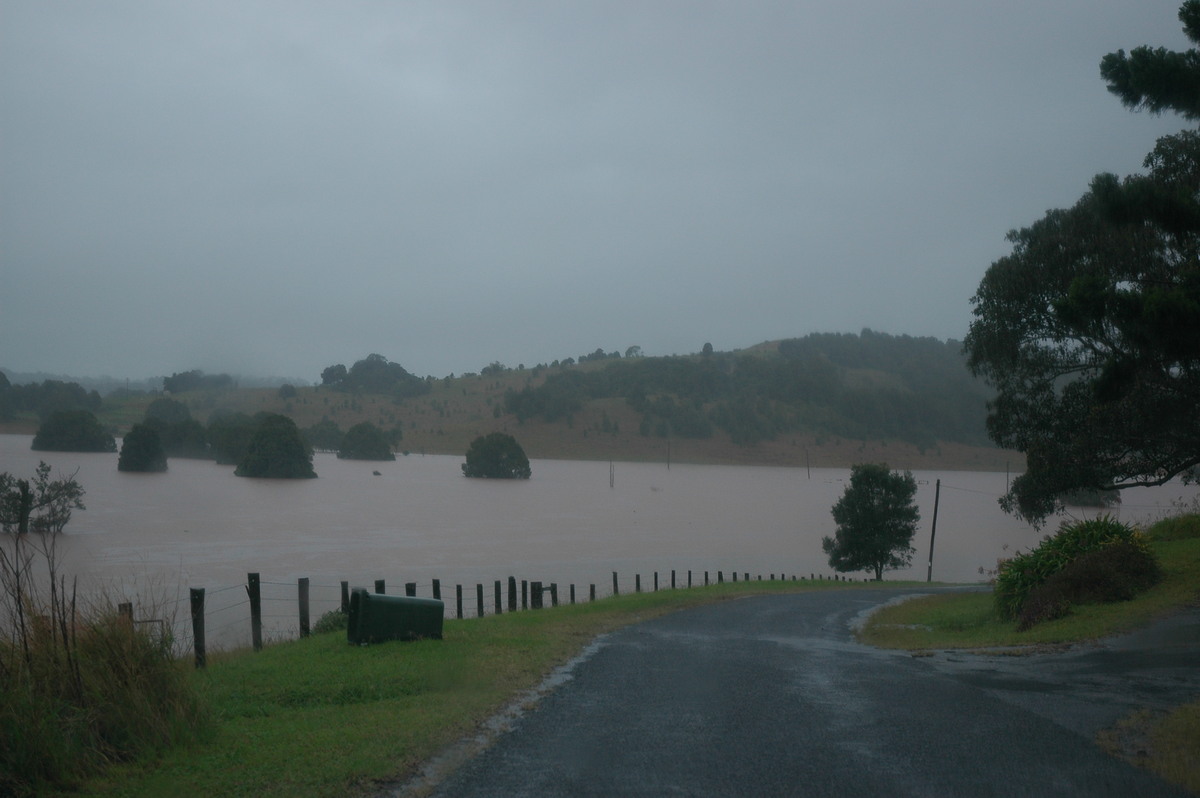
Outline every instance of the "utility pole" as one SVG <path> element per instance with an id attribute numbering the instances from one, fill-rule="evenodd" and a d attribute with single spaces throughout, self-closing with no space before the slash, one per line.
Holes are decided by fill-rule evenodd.
<path id="1" fill-rule="evenodd" d="M 934 544 L 940 495 L 940 479 L 937 479 L 935 489 L 935 505 L 933 514 L 929 556 L 927 578 L 927 582 L 931 582 L 932 576 L 932 571 Z"/>

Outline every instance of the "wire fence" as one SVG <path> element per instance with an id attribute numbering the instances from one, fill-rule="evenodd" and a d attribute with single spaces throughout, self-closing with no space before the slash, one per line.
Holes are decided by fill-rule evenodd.
<path id="1" fill-rule="evenodd" d="M 376 594 L 399 595 L 442 600 L 444 619 L 470 619 L 505 613 L 600 600 L 620 594 L 703 587 L 716 584 L 753 581 L 853 581 L 842 575 L 765 573 L 716 570 L 673 570 L 622 575 L 614 570 L 608 578 L 586 583 L 541 582 L 512 576 L 486 583 L 450 584 L 437 579 L 413 582 L 372 580 L 366 584 L 312 582 L 304 577 L 293 581 L 263 580 L 258 573 L 248 573 L 246 583 L 190 589 L 189 594 L 160 603 L 151 611 L 161 617 L 142 617 L 142 612 L 135 613 L 134 622 L 156 622 L 171 631 L 173 648 L 180 657 L 194 651 L 200 666 L 207 651 L 236 649 L 305 637 L 327 614 L 348 612 L 350 594 L 356 587 Z"/>

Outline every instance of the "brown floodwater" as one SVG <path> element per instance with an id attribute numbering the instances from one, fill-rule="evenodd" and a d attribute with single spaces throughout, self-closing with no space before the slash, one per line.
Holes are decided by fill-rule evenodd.
<path id="1" fill-rule="evenodd" d="M 343 461 L 330 454 L 315 455 L 316 480 L 261 480 L 234 477 L 232 468 L 198 460 L 172 459 L 165 474 L 118 473 L 116 454 L 31 452 L 31 436 L 0 435 L 0 471 L 28 477 L 42 459 L 58 474 L 73 474 L 86 491 L 84 511 L 76 511 L 58 545 L 66 573 L 80 577 L 80 587 L 131 600 L 152 614 L 186 616 L 188 587 L 205 587 L 210 634 L 241 639 L 246 633 L 246 573 L 261 573 L 268 635 L 289 636 L 297 629 L 296 579 L 311 579 L 314 617 L 338 604 L 341 580 L 367 587 L 385 579 L 388 593 L 401 593 L 405 582 L 418 583 L 418 595 L 429 596 L 433 579 L 439 579 L 451 614 L 456 584 L 463 584 L 467 616 L 475 615 L 475 584 L 483 584 L 490 613 L 494 580 L 516 579 L 558 583 L 562 602 L 574 583 L 581 601 L 594 583 L 600 596 L 612 593 L 612 572 L 618 572 L 621 592 L 633 591 L 636 574 L 648 591 L 657 572 L 660 585 L 685 584 L 690 569 L 695 584 L 716 576 L 831 575 L 820 541 L 834 530 L 830 510 L 845 489 L 848 469 L 691 465 L 534 460 L 531 481 L 466 480 L 460 472 L 461 457 L 413 455 L 384 463 Z M 936 480 L 942 481 L 932 570 L 935 581 L 974 582 L 1001 557 L 1035 546 L 1043 534 L 1001 512 L 996 500 L 1006 489 L 1006 473 L 916 471 L 921 518 L 912 568 L 885 574 L 886 579 L 926 579 Z M 1197 486 L 1171 486 L 1127 491 L 1116 514 L 1126 521 L 1152 520 L 1196 499 Z"/>

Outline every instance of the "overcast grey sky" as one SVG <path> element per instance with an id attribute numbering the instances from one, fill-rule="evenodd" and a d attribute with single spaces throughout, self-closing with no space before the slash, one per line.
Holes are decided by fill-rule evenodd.
<path id="1" fill-rule="evenodd" d="M 0 366 L 15 370 L 139 378 L 191 369 L 318 379 L 323 367 L 379 353 L 422 376 L 475 371 L 496 359 L 513 367 L 639 344 L 648 355 L 742 348 L 769 339 L 862 329 L 961 340 L 971 319 L 970 298 L 990 263 L 1008 252 L 1005 234 L 1079 198 L 1096 172 L 1134 173 L 1158 136 L 1184 128 L 1176 117 L 1129 113 L 1106 90 L 1097 69 L 1103 54 L 1144 44 L 1185 50 L 1176 0 L 917 0 L 422 2 L 64 2 L 0 0 Z"/>

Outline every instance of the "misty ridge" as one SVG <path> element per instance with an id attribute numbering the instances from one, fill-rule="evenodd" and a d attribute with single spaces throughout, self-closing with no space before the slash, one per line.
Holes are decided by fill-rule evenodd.
<path id="1" fill-rule="evenodd" d="M 233 413 L 279 412 L 294 419 L 314 449 L 336 449 L 334 442 L 349 426 L 366 421 L 391 430 L 399 452 L 460 453 L 473 436 L 498 429 L 518 436 L 536 457 L 658 457 L 666 441 L 692 445 L 695 458 L 726 462 L 803 462 L 797 452 L 779 452 L 780 447 L 836 447 L 854 441 L 886 446 L 890 440 L 935 457 L 942 443 L 991 449 L 985 428 L 988 387 L 969 373 L 959 341 L 865 331 L 858 334 L 817 333 L 727 352 L 715 351 L 709 343 L 690 355 L 643 356 L 639 347 L 595 352 L 529 367 L 492 362 L 473 374 L 417 377 L 380 354 L 324 368 L 319 383 L 186 371 L 150 381 L 56 377 L 40 380 L 10 372 L 0 386 L 0 421 L 7 431 L 27 432 L 54 410 L 87 409 L 116 434 L 141 420 L 149 403 L 165 393 L 185 404 L 194 418 L 211 423 Z"/>

